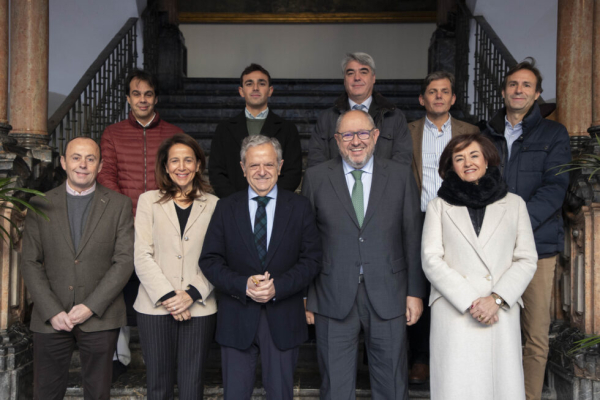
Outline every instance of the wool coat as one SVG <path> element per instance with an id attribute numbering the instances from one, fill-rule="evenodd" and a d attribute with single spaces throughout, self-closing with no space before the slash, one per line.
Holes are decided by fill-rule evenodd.
<path id="1" fill-rule="evenodd" d="M 438 197 L 430 202 L 427 209 L 422 239 L 422 262 L 424 271 L 432 286 L 429 303 L 431 307 L 431 356 L 430 360 L 431 376 L 431 399 L 492 400 L 514 400 L 525 399 L 521 349 L 520 316 L 521 296 L 536 271 L 537 254 L 531 224 L 525 203 L 519 196 L 509 193 L 505 197 L 487 206 L 480 234 L 476 235 L 467 208 L 463 206 L 453 206 Z M 498 311 L 499 321 L 491 326 L 482 324 L 474 319 L 468 311 L 473 301 L 481 297 L 489 296 L 493 291 L 504 299 L 507 305 Z"/>

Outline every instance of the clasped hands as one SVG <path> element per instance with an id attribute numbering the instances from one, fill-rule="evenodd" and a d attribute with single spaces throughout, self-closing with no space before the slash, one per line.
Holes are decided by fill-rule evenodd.
<path id="1" fill-rule="evenodd" d="M 183 321 L 191 319 L 191 314 L 188 308 L 192 305 L 193 301 L 187 292 L 183 290 L 175 290 L 176 295 L 166 300 L 161 303 L 171 314 L 175 320 L 179 321 Z"/>
<path id="2" fill-rule="evenodd" d="M 82 324 L 94 314 L 88 307 L 83 304 L 77 304 L 72 308 L 68 314 L 64 310 L 50 319 L 50 322 L 53 328 L 57 331 L 65 331 L 69 332 L 78 324 Z"/>
<path id="3" fill-rule="evenodd" d="M 261 303 L 266 303 L 275 297 L 275 291 L 274 280 L 270 278 L 269 272 L 268 271 L 261 275 L 254 275 L 249 277 L 247 281 L 247 286 L 246 295 L 256 302 Z"/>
<path id="4" fill-rule="evenodd" d="M 472 317 L 481 323 L 487 325 L 491 325 L 498 322 L 499 318 L 497 314 L 500 308 L 500 306 L 496 304 L 494 297 L 490 295 L 490 296 L 479 298 L 474 301 L 471 306 L 469 310 Z"/>

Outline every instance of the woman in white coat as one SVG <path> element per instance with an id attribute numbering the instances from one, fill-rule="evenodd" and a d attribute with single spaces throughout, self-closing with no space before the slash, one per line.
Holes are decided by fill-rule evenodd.
<path id="1" fill-rule="evenodd" d="M 428 204 L 422 239 L 422 260 L 424 272 L 432 285 L 429 303 L 431 307 L 431 379 L 431 400 L 463 400 L 525 400 L 521 347 L 520 318 L 521 296 L 532 278 L 536 268 L 537 255 L 529 216 L 524 202 L 519 196 L 509 193 L 497 167 L 500 162 L 495 146 L 479 133 L 457 136 L 451 140 L 441 155 L 439 173 L 444 180 L 437 197 Z"/>
<path id="2" fill-rule="evenodd" d="M 198 262 L 207 229 L 218 199 L 209 193 L 210 187 L 201 176 L 207 162 L 203 152 L 194 138 L 184 134 L 177 134 L 162 143 L 157 154 L 155 175 L 159 189 L 142 194 L 139 199 L 135 223 L 134 259 L 136 272 L 141 282 L 138 295 L 134 305 L 136 311 L 141 345 L 147 369 L 147 396 L 149 400 L 174 398 L 174 385 L 178 384 L 179 400 L 203 399 L 203 372 L 209 348 L 214 336 L 217 306 L 212 286 L 199 269 Z"/>

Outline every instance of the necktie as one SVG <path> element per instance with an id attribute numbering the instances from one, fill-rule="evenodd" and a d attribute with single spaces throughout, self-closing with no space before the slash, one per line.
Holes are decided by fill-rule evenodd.
<path id="1" fill-rule="evenodd" d="M 260 261 L 263 266 L 265 262 L 267 253 L 267 223 L 266 206 L 271 198 L 264 196 L 258 196 L 253 198 L 257 203 L 258 207 L 256 212 L 254 226 L 254 239 L 257 249 Z"/>
<path id="2" fill-rule="evenodd" d="M 366 112 L 367 110 L 366 111 L 366 106 L 362 104 L 356 104 L 351 108 L 354 110 L 361 110 Z"/>
<path id="3" fill-rule="evenodd" d="M 351 173 L 355 180 L 352 190 L 352 203 L 355 210 L 360 227 L 362 227 L 363 222 L 364 218 L 364 208 L 363 185 L 361 179 L 363 172 L 362 170 L 355 170 L 351 172 Z"/>

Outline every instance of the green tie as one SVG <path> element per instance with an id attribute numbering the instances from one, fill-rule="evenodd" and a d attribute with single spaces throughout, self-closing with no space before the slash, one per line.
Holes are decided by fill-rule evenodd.
<path id="1" fill-rule="evenodd" d="M 351 173 L 355 180 L 354 185 L 352 189 L 352 203 L 355 210 L 360 227 L 362 227 L 363 222 L 364 218 L 364 206 L 363 189 L 363 185 L 361 180 L 362 170 L 355 170 L 351 172 Z"/>

